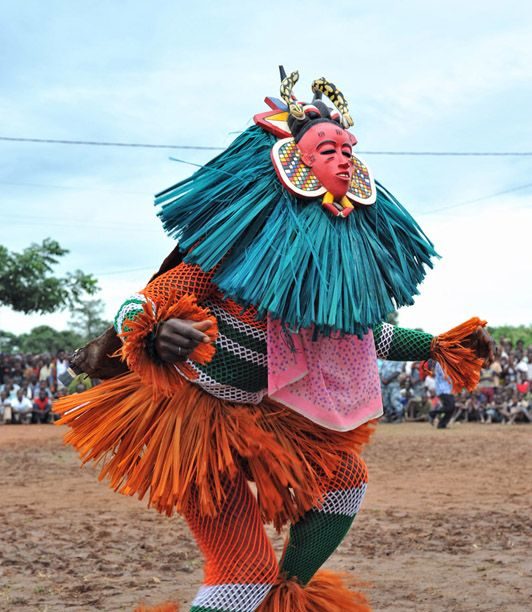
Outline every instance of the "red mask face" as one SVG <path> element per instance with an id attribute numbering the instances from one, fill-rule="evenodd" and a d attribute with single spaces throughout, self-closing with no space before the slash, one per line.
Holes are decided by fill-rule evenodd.
<path id="1" fill-rule="evenodd" d="M 339 200 L 347 193 L 353 172 L 353 164 L 351 159 L 352 147 L 357 142 L 355 137 L 338 125 L 331 122 L 321 122 L 312 127 L 306 132 L 298 143 L 303 163 L 312 169 L 313 173 L 323 186 Z"/>

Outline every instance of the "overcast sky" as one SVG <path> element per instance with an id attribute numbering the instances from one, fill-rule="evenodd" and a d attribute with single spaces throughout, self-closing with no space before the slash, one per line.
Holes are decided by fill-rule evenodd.
<path id="1" fill-rule="evenodd" d="M 279 93 L 278 63 L 301 74 L 297 95 L 309 98 L 312 79 L 325 75 L 342 89 L 349 102 L 361 151 L 532 151 L 532 4 L 519 1 L 378 1 L 232 2 L 128 1 L 4 0 L 0 28 L 0 136 L 214 146 L 225 146 L 265 108 L 263 97 Z M 168 160 L 170 155 L 195 163 L 205 163 L 213 154 L 208 152 L 0 142 L 0 242 L 15 251 L 50 236 L 70 250 L 60 271 L 79 268 L 98 276 L 108 319 L 127 295 L 141 287 L 174 245 L 163 233 L 153 207 L 153 194 L 188 175 L 194 168 Z M 476 313 L 494 324 L 531 324 L 532 157 L 462 157 L 380 156 L 364 156 L 374 173 L 415 216 L 442 256 L 423 284 L 415 306 L 400 310 L 400 324 L 440 332 Z M 24 316 L 4 308 L 0 310 L 0 329 L 20 333 L 42 323 L 65 329 L 70 315 Z"/>

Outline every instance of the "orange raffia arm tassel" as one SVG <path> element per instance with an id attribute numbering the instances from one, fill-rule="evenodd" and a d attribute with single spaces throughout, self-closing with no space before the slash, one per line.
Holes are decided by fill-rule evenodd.
<path id="1" fill-rule="evenodd" d="M 431 347 L 431 355 L 441 366 L 444 372 L 453 384 L 453 393 L 459 393 L 464 387 L 469 391 L 473 391 L 479 382 L 481 369 L 485 359 L 478 355 L 470 345 L 470 336 L 476 332 L 479 327 L 485 327 L 487 322 L 476 317 L 472 317 L 471 319 L 434 338 Z"/>
<path id="2" fill-rule="evenodd" d="M 183 379 L 179 371 L 190 380 L 197 378 L 197 374 L 186 361 L 167 363 L 154 360 L 147 351 L 147 339 L 159 323 L 172 318 L 178 318 L 200 322 L 206 320 L 210 320 L 213 324 L 205 333 L 211 338 L 211 343 L 201 343 L 189 354 L 189 359 L 201 364 L 208 363 L 214 357 L 215 351 L 213 343 L 218 334 L 217 320 L 208 309 L 198 306 L 196 296 L 188 294 L 177 299 L 174 292 L 165 303 L 159 304 L 155 310 L 153 304 L 149 299 L 143 306 L 143 312 L 137 315 L 134 319 L 126 321 L 124 327 L 128 330 L 119 334 L 124 342 L 122 347 L 116 352 L 127 364 L 130 369 L 138 374 L 143 384 L 152 385 L 164 396 L 170 396 L 183 385 Z"/>

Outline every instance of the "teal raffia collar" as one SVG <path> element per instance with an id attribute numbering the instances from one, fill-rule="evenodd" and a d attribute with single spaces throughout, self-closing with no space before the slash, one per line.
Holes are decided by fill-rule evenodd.
<path id="1" fill-rule="evenodd" d="M 320 200 L 301 200 L 280 186 L 269 154 L 276 139 L 256 125 L 247 129 L 222 153 L 191 176 L 156 196 L 159 215 L 168 234 L 177 239 L 187 262 L 198 264 L 205 272 L 218 267 L 213 280 L 225 295 L 246 307 L 254 304 L 262 318 L 268 313 L 293 330 L 314 326 L 317 331 L 327 335 L 334 330 L 360 336 L 400 306 L 411 305 L 435 252 L 432 244 L 402 205 L 378 182 L 375 205 L 357 207 L 349 217 L 340 220 L 325 213 Z"/>

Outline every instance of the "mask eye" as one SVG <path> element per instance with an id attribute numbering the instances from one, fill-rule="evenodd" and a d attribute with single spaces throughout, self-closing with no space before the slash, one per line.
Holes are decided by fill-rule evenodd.
<path id="1" fill-rule="evenodd" d="M 333 149 L 328 149 L 320 151 L 320 155 L 331 155 L 335 153 L 335 150 Z"/>

